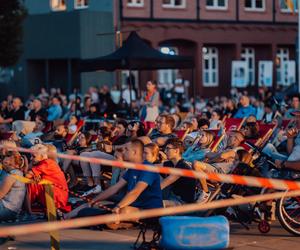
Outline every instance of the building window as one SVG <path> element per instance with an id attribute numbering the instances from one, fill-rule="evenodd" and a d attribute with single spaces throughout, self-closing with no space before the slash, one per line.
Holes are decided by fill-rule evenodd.
<path id="1" fill-rule="evenodd" d="M 163 0 L 162 2 L 162 6 L 165 8 L 185 8 L 186 6 L 186 0 Z"/>
<path id="2" fill-rule="evenodd" d="M 264 11 L 265 9 L 265 0 L 245 0 L 245 10 L 250 11 Z"/>
<path id="3" fill-rule="evenodd" d="M 248 69 L 248 75 L 249 73 L 248 80 L 248 85 L 253 86 L 255 85 L 255 50 L 252 48 L 245 48 L 242 50 L 241 59 L 244 61 L 246 61 Z"/>
<path id="4" fill-rule="evenodd" d="M 228 0 L 206 0 L 206 8 L 209 9 L 227 9 L 228 4 Z"/>
<path id="5" fill-rule="evenodd" d="M 66 10 L 66 5 L 65 0 L 50 0 L 50 6 L 53 11 L 62 11 Z"/>
<path id="6" fill-rule="evenodd" d="M 75 0 L 75 1 L 74 5 L 75 9 L 80 9 L 89 7 L 88 6 L 88 0 Z"/>
<path id="7" fill-rule="evenodd" d="M 289 49 L 287 48 L 280 48 L 277 50 L 276 59 L 276 68 L 277 84 L 282 85 L 288 85 L 286 76 L 286 72 L 285 65 L 286 67 L 288 60 L 289 62 Z"/>
<path id="8" fill-rule="evenodd" d="M 144 0 L 127 0 L 127 6 L 130 7 L 143 7 L 144 5 Z"/>
<path id="9" fill-rule="evenodd" d="M 166 69 L 162 70 L 159 70 L 158 73 L 158 79 L 160 83 L 165 84 L 169 86 L 173 86 L 175 81 L 178 74 L 178 70 L 170 69 Z M 178 48 L 174 47 L 161 47 L 160 50 L 163 54 L 174 55 L 178 55 Z"/>
<path id="10" fill-rule="evenodd" d="M 279 0 L 280 7 L 280 11 L 283 12 L 287 12 L 289 13 L 293 11 L 288 7 L 286 0 Z M 293 1 L 294 7 L 294 11 L 297 12 L 298 12 L 298 1 Z"/>
<path id="11" fill-rule="evenodd" d="M 208 87 L 218 86 L 218 49 L 213 47 L 204 47 L 202 48 L 203 60 L 203 86 Z"/>

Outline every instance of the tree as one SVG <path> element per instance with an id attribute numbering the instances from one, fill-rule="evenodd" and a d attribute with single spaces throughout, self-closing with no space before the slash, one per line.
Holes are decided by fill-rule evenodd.
<path id="1" fill-rule="evenodd" d="M 25 18 L 27 13 L 24 7 L 19 0 L 0 0 L 0 67 L 8 67 L 12 66 L 16 64 L 22 52 L 23 32 L 23 22 Z"/>

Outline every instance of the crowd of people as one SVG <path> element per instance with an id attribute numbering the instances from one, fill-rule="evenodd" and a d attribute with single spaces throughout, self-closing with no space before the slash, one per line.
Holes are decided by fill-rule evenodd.
<path id="1" fill-rule="evenodd" d="M 260 126 L 267 124 L 273 125 L 272 133 L 259 149 L 272 160 L 277 168 L 287 168 L 295 171 L 300 170 L 300 106 L 299 95 L 295 94 L 284 99 L 276 99 L 271 91 L 261 88 L 255 97 L 233 88 L 230 97 L 199 98 L 187 100 L 184 96 L 175 95 L 171 105 L 165 104 L 161 91 L 154 81 L 147 81 L 146 90 L 139 100 L 135 99 L 131 103 L 121 99 L 118 103 L 113 101 L 112 92 L 106 85 L 99 88 L 93 87 L 84 95 L 76 91 L 67 97 L 58 89 L 52 89 L 49 93 L 44 89 L 37 95 L 25 101 L 16 96 L 10 95 L 1 103 L 0 118 L 0 140 L 1 167 L 0 178 L 0 222 L 15 219 L 21 212 L 32 213 L 45 209 L 44 187 L 35 183 L 42 179 L 52 182 L 56 208 L 60 211 L 62 219 L 107 213 L 97 205 L 105 201 L 114 213 L 129 213 L 136 210 L 174 206 L 194 202 L 203 203 L 208 201 L 211 196 L 211 191 L 208 187 L 206 181 L 171 175 L 167 175 L 131 169 L 127 170 L 109 166 L 104 166 L 91 162 L 84 162 L 67 158 L 61 159 L 52 154 L 57 152 L 71 155 L 148 164 L 154 167 L 158 165 L 174 168 L 201 171 L 207 173 L 220 173 L 229 174 L 240 164 L 250 164 L 251 152 L 242 146 L 245 141 L 257 141 L 262 137 Z M 89 197 L 90 202 L 70 204 L 70 189 L 84 198 Z M 32 149 L 34 153 L 30 154 L 9 150 L 18 146 Z M 24 176 L 37 181 L 26 185 L 12 175 Z M 226 122 L 234 117 L 241 123 L 230 128 L 226 128 Z M 122 227 L 122 224 L 109 224 L 110 228 Z M 288 126 L 283 125 L 288 121 Z M 264 174 L 268 176 L 268 170 Z"/>

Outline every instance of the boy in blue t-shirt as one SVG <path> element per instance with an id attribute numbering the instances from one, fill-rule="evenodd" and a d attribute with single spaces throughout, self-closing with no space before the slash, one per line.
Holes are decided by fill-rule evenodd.
<path id="1" fill-rule="evenodd" d="M 123 187 L 127 186 L 127 193 L 117 205 L 113 209 L 113 213 L 129 213 L 143 209 L 159 208 L 163 207 L 162 196 L 162 192 L 160 186 L 160 175 L 157 173 L 129 169 L 117 183 L 104 191 L 94 198 L 90 204 L 91 205 L 108 199 L 119 192 Z M 144 146 L 142 142 L 136 138 L 125 144 L 124 151 L 124 160 L 131 162 L 138 163 L 143 163 L 143 156 Z M 85 204 L 76 209 L 79 217 L 86 216 L 104 214 L 100 209 L 92 208 L 88 208 Z M 70 213 L 76 214 L 74 210 Z M 66 216 L 69 218 L 74 216 Z"/>

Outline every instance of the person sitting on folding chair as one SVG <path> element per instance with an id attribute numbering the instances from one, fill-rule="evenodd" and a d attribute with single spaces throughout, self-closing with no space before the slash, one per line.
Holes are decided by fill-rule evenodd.
<path id="1" fill-rule="evenodd" d="M 228 136 L 227 144 L 225 149 L 217 152 L 211 152 L 207 154 L 206 153 L 207 162 L 196 162 L 198 163 L 194 166 L 197 171 L 203 171 L 207 173 L 222 173 L 226 174 L 231 172 L 236 155 L 236 151 L 241 144 L 244 140 L 244 136 L 241 132 L 237 131 L 230 131 L 229 135 Z"/>
<path id="2" fill-rule="evenodd" d="M 161 184 L 161 188 L 164 192 L 163 191 L 164 199 L 164 207 L 174 206 L 186 203 L 190 203 L 194 202 L 194 196 L 196 188 L 196 180 L 191 178 L 177 176 L 175 175 L 170 175 L 165 177 Z M 162 166 L 168 167 L 172 167 L 181 169 L 185 169 L 192 170 L 192 164 L 186 161 L 182 158 L 183 148 L 183 144 L 181 140 L 174 138 L 176 139 L 169 139 L 166 143 L 165 151 L 169 161 L 164 162 Z"/>
<path id="3" fill-rule="evenodd" d="M 166 141 L 171 138 L 176 138 L 176 136 L 173 132 L 173 127 L 174 129 L 175 122 L 172 116 L 170 115 L 160 115 L 156 120 L 157 129 L 155 129 L 151 132 L 149 136 L 151 140 L 160 146 L 161 146 L 165 145 Z"/>
<path id="4" fill-rule="evenodd" d="M 228 174 L 234 169 L 236 165 L 237 153 L 236 153 L 239 147 L 244 140 L 244 136 L 241 132 L 237 131 L 231 131 L 228 136 L 227 144 L 224 150 L 220 150 L 217 152 L 211 152 L 206 154 L 207 162 L 195 161 L 193 166 L 196 171 L 201 171 L 207 173 L 215 173 Z M 209 199 L 210 193 L 208 189 L 207 184 L 205 178 L 200 180 L 203 191 L 198 200 L 202 202 Z"/>
<path id="5" fill-rule="evenodd" d="M 214 139 L 214 134 L 209 131 L 205 130 L 204 131 L 200 131 L 200 133 L 198 137 L 198 141 L 193 145 L 187 148 L 187 149 L 183 154 L 183 159 L 189 162 L 192 162 L 196 160 L 199 161 L 203 161 L 205 158 L 206 154 L 210 152 L 210 148 L 209 147 L 212 143 Z"/>
<path id="6" fill-rule="evenodd" d="M 127 190 L 126 195 L 116 204 L 114 204 L 110 207 L 113 207 L 112 212 L 117 214 L 122 213 L 130 213 L 144 209 L 159 208 L 163 207 L 162 198 L 162 194 L 160 186 L 160 177 L 158 173 L 128 169 L 118 182 L 107 189 L 98 195 L 88 204 L 84 204 L 74 210 L 65 216 L 65 218 L 69 218 L 77 216 L 82 217 L 104 214 L 110 212 L 97 207 L 98 202 L 107 200 L 119 192 L 125 186 Z M 144 147 L 143 142 L 137 139 L 134 139 L 125 144 L 123 157 L 125 161 L 133 162 L 137 164 L 144 162 L 146 164 L 150 164 L 146 161 L 144 161 Z M 109 224 L 108 227 L 115 229 L 123 226 L 116 224 Z"/>

